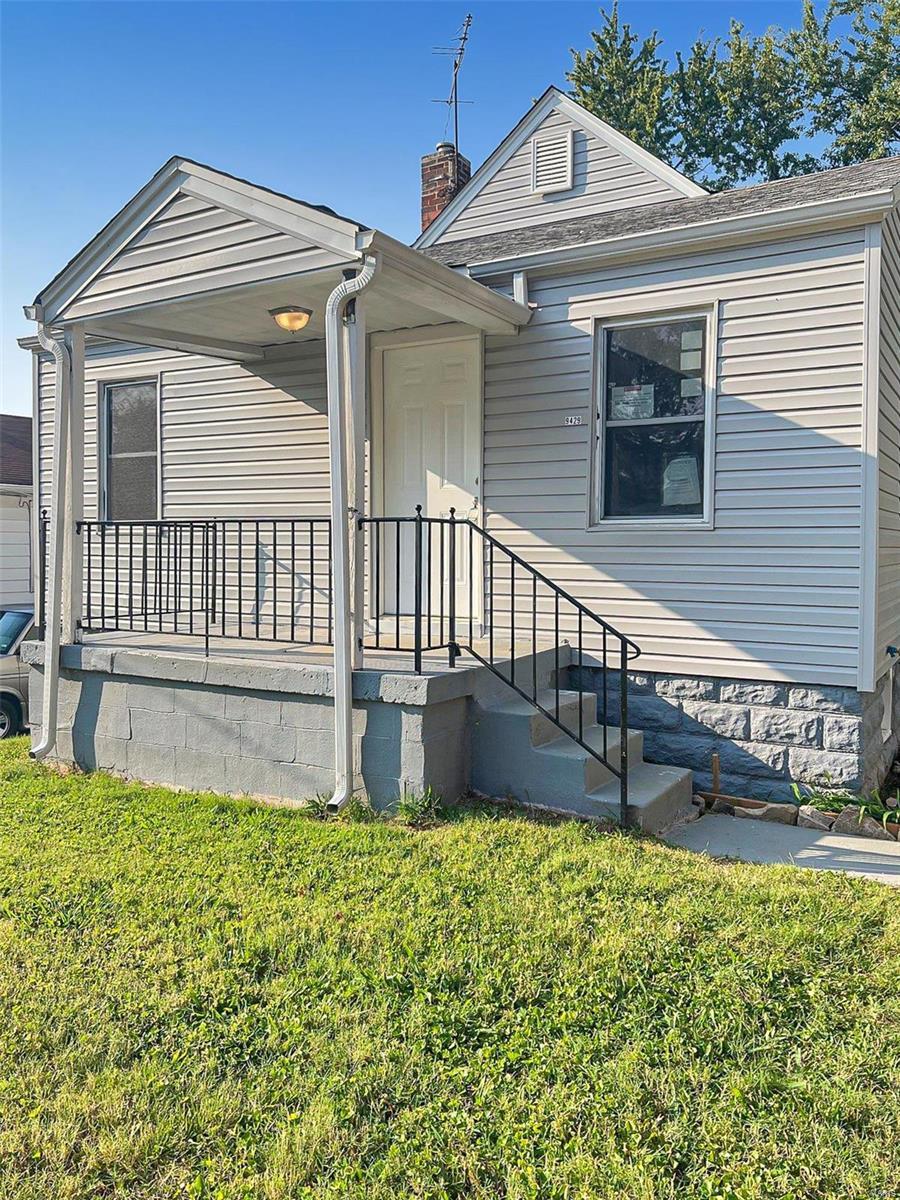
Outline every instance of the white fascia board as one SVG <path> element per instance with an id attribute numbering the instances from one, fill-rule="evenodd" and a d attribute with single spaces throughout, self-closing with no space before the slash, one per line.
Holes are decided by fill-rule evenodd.
<path id="1" fill-rule="evenodd" d="M 443 265 L 379 231 L 370 231 L 357 239 L 361 249 L 368 253 L 378 253 L 383 264 L 376 287 L 393 279 L 407 281 L 410 288 L 409 300 L 416 302 L 417 298 L 412 290 L 417 286 L 426 290 L 431 298 L 439 304 L 437 310 L 423 299 L 422 304 L 441 314 L 491 332 L 514 333 L 531 319 L 531 310 L 526 306 L 496 292 L 466 275 Z"/>
<path id="2" fill-rule="evenodd" d="M 681 173 L 587 110 L 564 93 L 559 93 L 556 108 L 576 124 L 595 136 L 658 179 L 687 197 L 694 198 L 709 195 L 708 191 Z"/>
<path id="3" fill-rule="evenodd" d="M 473 277 L 480 278 L 524 270 L 533 270 L 593 262 L 616 257 L 626 257 L 656 250 L 678 250 L 696 244 L 702 244 L 770 231 L 795 231 L 800 227 L 857 219 L 870 220 L 877 219 L 894 204 L 893 190 L 886 190 L 833 200 L 808 203 L 791 208 L 725 218 L 660 230 L 655 230 L 566 247 L 525 253 L 501 259 L 475 261 L 468 264 Z"/>
<path id="4" fill-rule="evenodd" d="M 709 194 L 705 190 L 590 113 L 555 87 L 551 86 L 478 169 L 469 181 L 413 244 L 416 249 L 431 246 L 473 198 L 506 163 L 552 111 L 560 111 L 586 132 L 601 139 L 635 163 L 685 196 L 695 198 Z"/>
<path id="5" fill-rule="evenodd" d="M 38 295 L 34 305 L 42 307 L 44 324 L 49 324 L 56 320 L 61 312 L 96 276 L 109 262 L 172 198 L 185 178 L 180 170 L 179 160 L 173 159 L 168 162 L 107 224 Z"/>
<path id="6" fill-rule="evenodd" d="M 184 159 L 174 158 L 167 163 L 119 212 L 38 297 L 35 303 L 42 306 L 45 323 L 64 318 L 65 309 L 123 248 L 177 195 L 189 195 L 294 237 L 305 244 L 329 249 L 350 261 L 358 259 L 355 244 L 359 226 L 352 222 L 330 215 L 300 201 L 295 201 Z"/>
<path id="7" fill-rule="evenodd" d="M 289 235 L 306 244 L 330 249 L 350 260 L 356 259 L 355 242 L 359 227 L 355 224 L 329 215 L 301 202 L 288 200 L 251 185 L 191 165 L 186 168 L 187 180 L 180 189 L 183 193 Z"/>

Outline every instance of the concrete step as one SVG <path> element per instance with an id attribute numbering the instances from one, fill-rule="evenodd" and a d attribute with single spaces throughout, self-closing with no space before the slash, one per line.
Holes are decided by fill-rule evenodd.
<path id="1" fill-rule="evenodd" d="M 628 822 L 647 832 L 658 833 L 676 823 L 690 813 L 692 805 L 692 771 L 682 768 L 641 762 L 628 772 Z M 618 779 L 586 794 L 585 800 L 596 816 L 619 821 L 620 799 L 619 783 Z"/>
<path id="2" fill-rule="evenodd" d="M 535 758 L 547 791 L 562 795 L 578 792 L 591 792 L 615 779 L 615 772 L 601 762 L 574 740 L 556 730 L 558 736 L 553 740 L 535 748 Z M 605 747 L 602 727 L 595 725 L 584 729 L 582 740 L 604 758 L 614 769 L 619 766 L 621 735 L 618 727 L 607 727 Z M 629 763 L 636 764 L 642 761 L 643 735 L 641 731 L 629 730 L 627 745 Z"/>
<path id="3" fill-rule="evenodd" d="M 560 736 L 560 730 L 554 721 L 535 708 L 530 701 L 520 696 L 507 687 L 501 701 L 486 708 L 482 707 L 478 715 L 479 720 L 490 726 L 496 725 L 501 736 L 507 734 L 515 739 L 526 735 L 531 745 L 536 746 L 550 742 Z M 579 693 L 574 690 L 560 690 L 559 695 L 559 719 L 566 729 L 578 732 Z M 596 697 L 590 693 L 585 693 L 581 695 L 582 721 L 582 731 L 596 725 Z M 553 716 L 557 713 L 557 694 L 554 688 L 538 691 L 537 702 Z"/>
<path id="4" fill-rule="evenodd" d="M 620 731 L 617 726 L 604 729 L 595 722 L 597 696 L 568 689 L 560 694 L 560 719 L 577 734 L 579 706 L 582 712 L 582 740 L 606 758 L 612 770 L 507 686 L 504 693 L 478 697 L 472 733 L 472 784 L 480 793 L 516 800 L 552 812 L 593 819 L 620 820 L 620 783 L 615 771 L 619 761 Z M 643 736 L 640 731 L 628 730 L 628 821 L 651 833 L 665 829 L 690 811 L 692 788 L 691 771 L 642 762 Z M 555 714 L 556 694 L 552 689 L 538 693 L 538 701 Z"/>

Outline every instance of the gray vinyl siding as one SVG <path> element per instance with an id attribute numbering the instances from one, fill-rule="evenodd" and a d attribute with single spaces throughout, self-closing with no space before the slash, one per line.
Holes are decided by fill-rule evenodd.
<path id="1" fill-rule="evenodd" d="M 487 527 L 496 536 L 639 643 L 646 670 L 855 685 L 858 659 L 864 265 L 864 231 L 852 229 L 668 259 L 529 279 L 530 298 L 538 306 L 532 321 L 516 338 L 491 337 L 486 341 L 484 491 Z M 590 323 L 599 306 L 621 298 L 624 312 L 637 298 L 661 309 L 719 300 L 713 530 L 587 526 L 593 412 Z M 581 415 L 583 426 L 564 426 L 566 415 Z"/>
<path id="2" fill-rule="evenodd" d="M 437 240 L 445 242 L 572 217 L 679 198 L 681 194 L 594 136 L 574 124 L 561 112 L 552 112 L 538 127 L 538 134 L 574 128 L 573 163 L 573 188 L 569 191 L 540 195 L 532 191 L 532 150 L 530 137 L 476 195 Z"/>
<path id="3" fill-rule="evenodd" d="M 328 447 L 323 343 L 307 342 L 264 364 L 242 365 L 178 352 L 109 344 L 110 348 L 89 347 L 86 362 L 85 417 L 85 513 L 89 518 L 98 516 L 97 414 L 103 382 L 160 378 L 163 517 L 169 518 L 202 515 L 226 517 L 280 515 L 325 516 L 328 512 Z M 41 355 L 38 439 L 40 445 L 40 504 L 47 506 L 51 493 L 54 369 L 52 357 Z"/>
<path id="4" fill-rule="evenodd" d="M 877 593 L 875 662 L 877 676 L 886 670 L 891 661 L 885 654 L 886 645 L 900 643 L 900 219 L 895 209 L 882 226 L 879 362 L 878 476 L 879 480 Z"/>
<path id="5" fill-rule="evenodd" d="M 67 320 L 162 300 L 171 300 L 225 287 L 317 269 L 341 261 L 335 252 L 303 244 L 300 240 L 191 197 L 181 196 L 171 202 L 104 267 L 66 310 Z"/>

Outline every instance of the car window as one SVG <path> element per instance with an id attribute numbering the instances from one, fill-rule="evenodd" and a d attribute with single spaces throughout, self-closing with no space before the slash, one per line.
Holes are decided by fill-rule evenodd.
<path id="1" fill-rule="evenodd" d="M 19 610 L 0 610 L 0 655 L 8 655 L 25 628 L 32 622 L 33 614 Z"/>

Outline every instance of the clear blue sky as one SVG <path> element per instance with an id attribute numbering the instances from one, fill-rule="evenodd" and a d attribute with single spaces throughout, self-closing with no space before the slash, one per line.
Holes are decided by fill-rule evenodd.
<path id="1" fill-rule="evenodd" d="M 550 82 L 564 87 L 570 47 L 585 48 L 599 4 L 550 0 L 436 3 L 204 2 L 2 2 L 0 6 L 0 54 L 2 58 L 2 407 L 6 411 L 30 412 L 30 357 L 16 346 L 15 338 L 34 331 L 20 309 L 173 153 L 182 154 L 292 195 L 320 203 L 409 241 L 418 233 L 419 160 L 444 134 L 445 110 L 430 100 L 448 92 L 449 59 L 432 54 L 433 46 L 447 45 L 468 10 L 474 17 L 461 94 L 476 104 L 462 108 L 461 147 L 477 166 Z M 669 53 L 688 47 L 699 30 L 722 35 L 733 16 L 757 33 L 772 23 L 796 23 L 800 2 L 621 2 L 621 15 L 643 33 L 659 28 Z"/>

